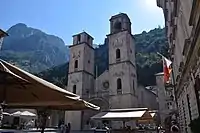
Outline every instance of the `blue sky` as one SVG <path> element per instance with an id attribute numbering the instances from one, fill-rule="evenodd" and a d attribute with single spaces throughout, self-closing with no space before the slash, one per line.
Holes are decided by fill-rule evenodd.
<path id="1" fill-rule="evenodd" d="M 151 29 L 156 28 L 159 24 L 162 28 L 164 25 L 164 20 L 162 10 L 156 6 L 156 0 L 2 0 L 1 3 L 1 9 L 2 11 L 0 21 L 0 26 L 3 30 L 7 30 L 13 25 L 19 23 L 24 23 L 29 26 L 35 28 L 39 29 L 49 34 L 52 34 L 60 37 L 64 40 L 66 44 L 71 44 L 72 40 L 72 35 L 83 31 L 83 30 L 87 32 L 95 38 L 94 41 L 95 44 L 103 43 L 104 39 L 109 32 L 109 20 L 111 16 L 119 13 L 124 12 L 128 14 L 132 22 L 132 33 L 135 34 L 140 33 L 145 30 L 148 31 Z"/>

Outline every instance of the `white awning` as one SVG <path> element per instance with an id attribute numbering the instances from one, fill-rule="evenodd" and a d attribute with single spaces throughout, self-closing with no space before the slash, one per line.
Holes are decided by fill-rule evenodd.
<path id="1" fill-rule="evenodd" d="M 18 111 L 11 114 L 13 116 L 19 117 L 20 116 L 22 112 L 20 111 Z"/>
<path id="2" fill-rule="evenodd" d="M 121 119 L 128 120 L 139 119 L 143 118 L 141 119 L 149 118 L 147 119 L 152 119 L 152 117 L 148 111 L 144 110 L 140 111 L 128 111 L 112 112 L 101 112 L 98 114 L 90 118 L 93 119 L 102 119 L 106 120 L 104 119 L 109 120 L 123 120 Z"/>
<path id="3" fill-rule="evenodd" d="M 150 113 L 151 116 L 154 117 L 156 113 Z"/>
<path id="4" fill-rule="evenodd" d="M 32 113 L 28 111 L 22 111 L 24 112 L 18 111 L 10 115 L 17 117 L 36 117 L 36 114 Z"/>
<path id="5" fill-rule="evenodd" d="M 36 117 L 36 114 L 32 113 L 28 111 L 25 111 L 21 113 L 21 116 L 27 116 L 32 117 Z"/>
<path id="6" fill-rule="evenodd" d="M 4 115 L 10 116 L 12 114 L 5 112 L 1 113 Z"/>

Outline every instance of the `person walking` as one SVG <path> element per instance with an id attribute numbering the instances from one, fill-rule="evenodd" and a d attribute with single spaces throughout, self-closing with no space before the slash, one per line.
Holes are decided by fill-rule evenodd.
<path id="1" fill-rule="evenodd" d="M 62 123 L 60 129 L 61 133 L 65 133 L 65 127 L 64 123 Z"/>
<path id="2" fill-rule="evenodd" d="M 71 129 L 71 124 L 69 122 L 67 126 L 68 127 L 67 132 L 68 133 L 70 133 Z"/>

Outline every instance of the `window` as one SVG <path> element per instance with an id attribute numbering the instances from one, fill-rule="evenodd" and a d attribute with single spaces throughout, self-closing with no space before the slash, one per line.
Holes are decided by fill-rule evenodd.
<path id="1" fill-rule="evenodd" d="M 117 80 L 117 94 L 122 94 L 122 86 L 121 79 L 119 77 Z"/>
<path id="2" fill-rule="evenodd" d="M 76 85 L 73 85 L 73 93 L 76 94 Z"/>
<path id="3" fill-rule="evenodd" d="M 133 79 L 133 92 L 135 95 L 135 85 L 134 87 L 135 84 Z"/>
<path id="4" fill-rule="evenodd" d="M 167 22 L 168 20 L 168 9 L 165 9 L 165 14 L 164 15 Z"/>
<path id="5" fill-rule="evenodd" d="M 173 40 L 172 33 L 170 35 L 170 42 L 171 44 Z"/>
<path id="6" fill-rule="evenodd" d="M 75 63 L 74 66 L 76 70 L 78 67 L 78 60 L 75 60 Z"/>
<path id="7" fill-rule="evenodd" d="M 88 43 L 90 43 L 90 36 L 88 34 L 87 39 Z"/>
<path id="8" fill-rule="evenodd" d="M 177 17 L 177 16 L 178 12 L 177 14 L 178 10 L 178 0 L 174 0 L 174 16 Z"/>
<path id="9" fill-rule="evenodd" d="M 173 35 L 172 33 L 173 37 L 172 35 L 174 41 L 176 39 L 176 35 L 177 27 L 176 25 L 174 26 L 173 27 L 172 31 Z"/>
<path id="10" fill-rule="evenodd" d="M 77 35 L 77 41 L 80 42 L 81 40 L 81 35 L 79 35 L 81 34 Z"/>
<path id="11" fill-rule="evenodd" d="M 86 94 L 89 94 L 89 90 L 87 88 L 86 90 Z"/>
<path id="12" fill-rule="evenodd" d="M 173 109 L 172 102 L 168 102 L 167 105 L 168 110 L 169 109 Z"/>
<path id="13" fill-rule="evenodd" d="M 120 55 L 121 57 L 120 53 L 120 49 L 117 49 L 116 52 L 116 59 L 120 59 Z"/>
<path id="14" fill-rule="evenodd" d="M 122 25 L 121 22 L 116 22 L 114 25 L 114 27 L 116 31 L 120 31 L 122 29 Z"/>

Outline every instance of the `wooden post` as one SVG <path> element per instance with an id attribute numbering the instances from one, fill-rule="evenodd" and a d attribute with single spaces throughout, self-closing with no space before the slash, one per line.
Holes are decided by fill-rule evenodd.
<path id="1" fill-rule="evenodd" d="M 37 110 L 40 121 L 40 123 L 41 133 L 44 133 L 45 127 L 46 129 L 46 124 L 48 117 L 50 113 L 47 109 L 39 109 Z"/>

